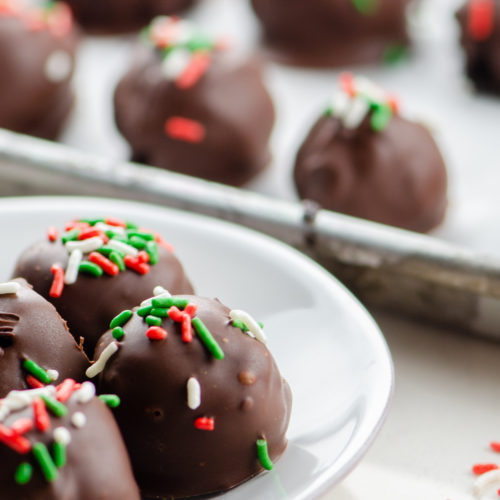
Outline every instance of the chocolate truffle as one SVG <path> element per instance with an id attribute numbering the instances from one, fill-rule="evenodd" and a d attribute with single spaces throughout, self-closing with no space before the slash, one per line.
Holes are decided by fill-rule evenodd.
<path id="1" fill-rule="evenodd" d="M 65 324 L 53 306 L 28 286 L 25 280 L 19 279 L 9 282 L 0 284 L 0 398 L 15 389 L 19 390 L 43 385 L 67 377 L 82 380 L 89 363 L 86 357 L 79 349 L 73 338 L 68 331 Z"/>
<path id="2" fill-rule="evenodd" d="M 177 13 L 190 7 L 195 4 L 197 0 L 100 0 L 96 1 L 82 0 L 64 0 L 71 8 L 78 23 L 88 31 L 100 33 L 114 33 L 134 31 L 138 30 L 147 24 L 155 16 Z"/>
<path id="3" fill-rule="evenodd" d="M 2 500 L 141 500 L 132 472 L 129 459 L 118 428 L 110 411 L 106 406 L 105 402 L 95 397 L 95 388 L 89 381 L 78 387 L 72 379 L 66 379 L 58 388 L 51 386 L 36 390 L 11 392 L 2 402 L 0 410 L 0 493 Z M 119 403 L 115 396 L 108 395 L 103 397 L 111 406 Z"/>
<path id="4" fill-rule="evenodd" d="M 143 495 L 163 498 L 191 496 L 224 491 L 237 485 L 265 469 L 269 469 L 284 451 L 287 443 L 285 436 L 291 409 L 291 393 L 265 344 L 266 339 L 260 325 L 248 314 L 237 310 L 232 311 L 217 300 L 186 295 L 170 297 L 163 294 L 135 310 L 132 317 L 118 316 L 115 323 L 120 330 L 107 332 L 99 342 L 96 351 L 97 362 L 86 371 L 89 377 L 99 375 L 99 391 L 117 393 L 122 404 L 114 411 L 131 458 L 135 476 Z"/>
<path id="5" fill-rule="evenodd" d="M 116 313 L 150 296 L 152 289 L 157 282 L 163 282 L 173 293 L 191 293 L 193 289 L 171 247 L 157 234 L 114 218 L 74 221 L 67 224 L 64 233 L 58 235 L 55 228 L 49 228 L 48 237 L 25 250 L 19 258 L 12 276 L 25 278 L 41 295 L 54 304 L 59 313 L 68 323 L 71 332 L 78 342 L 83 338 L 85 352 L 92 357 L 96 341 L 109 327 L 110 321 Z"/>
<path id="6" fill-rule="evenodd" d="M 301 198 L 313 200 L 324 208 L 386 224 L 421 232 L 427 232 L 443 220 L 447 204 L 447 176 L 443 159 L 433 138 L 426 127 L 402 117 L 399 113 L 397 101 L 367 80 L 344 74 L 341 78 L 343 88 L 335 96 L 331 105 L 315 124 L 297 153 L 294 175 L 297 190 Z"/>
<path id="7" fill-rule="evenodd" d="M 470 0 L 456 13 L 461 29 L 461 42 L 465 55 L 465 67 L 466 73 L 478 91 L 500 94 L 500 0 Z"/>
<path id="8" fill-rule="evenodd" d="M 262 24 L 264 42 L 273 58 L 281 62 L 300 65 L 325 67 L 367 63 L 392 59 L 404 53 L 409 41 L 406 29 L 406 9 L 410 0 L 252 0 L 253 7 Z"/>
<path id="9" fill-rule="evenodd" d="M 71 12 L 66 5 L 60 4 L 42 8 L 22 8 L 19 1 L 0 1 L 0 127 L 48 139 L 56 139 L 72 107 L 73 97 L 70 82 L 73 71 L 77 36 L 73 26 Z"/>
<path id="10" fill-rule="evenodd" d="M 237 62 L 214 41 L 198 34 L 190 24 L 177 18 L 156 18 L 144 33 L 143 42 L 133 66 L 120 82 L 115 92 L 115 114 L 117 126 L 132 148 L 134 160 L 186 174 L 232 185 L 242 185 L 268 165 L 270 158 L 268 142 L 274 121 L 274 108 L 269 95 L 262 82 L 261 68 L 257 61 Z"/>

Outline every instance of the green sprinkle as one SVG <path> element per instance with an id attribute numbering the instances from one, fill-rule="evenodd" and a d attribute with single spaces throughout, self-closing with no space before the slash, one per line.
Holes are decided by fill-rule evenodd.
<path id="1" fill-rule="evenodd" d="M 379 6 L 379 0 L 351 0 L 353 4 L 357 11 L 364 15 L 370 15 L 374 14 L 377 10 Z"/>
<path id="2" fill-rule="evenodd" d="M 152 304 L 154 308 L 168 308 L 174 306 L 178 307 L 180 309 L 184 309 L 189 303 L 188 299 L 183 299 L 172 297 L 158 297 L 152 299 Z"/>
<path id="3" fill-rule="evenodd" d="M 334 111 L 333 108 L 333 106 L 329 106 L 325 109 L 324 114 L 326 116 L 332 116 Z"/>
<path id="4" fill-rule="evenodd" d="M 141 250 L 145 248 L 147 243 L 146 240 L 143 239 L 137 236 L 133 236 L 129 238 L 127 243 L 135 248 L 139 250 Z"/>
<path id="5" fill-rule="evenodd" d="M 126 237 L 125 237 L 120 233 L 113 230 L 107 230 L 105 233 L 108 238 L 121 241 L 123 242 L 127 242 L 128 241 Z"/>
<path id="6" fill-rule="evenodd" d="M 114 251 L 109 254 L 109 258 L 112 262 L 116 264 L 121 272 L 125 271 L 126 267 L 121 252 L 115 251 Z"/>
<path id="7" fill-rule="evenodd" d="M 268 452 L 267 441 L 264 439 L 258 439 L 256 442 L 257 448 L 257 452 L 259 460 L 263 468 L 267 470 L 273 470 L 273 463 L 270 458 Z"/>
<path id="8" fill-rule="evenodd" d="M 35 457 L 39 464 L 43 474 L 47 481 L 51 482 L 58 478 L 58 472 L 56 467 L 45 444 L 38 442 L 33 445 L 32 450 Z"/>
<path id="9" fill-rule="evenodd" d="M 110 329 L 113 329 L 118 326 L 122 326 L 129 321 L 133 314 L 134 313 L 130 310 L 124 310 L 119 314 L 115 317 L 114 317 L 110 323 Z"/>
<path id="10" fill-rule="evenodd" d="M 52 450 L 53 451 L 54 463 L 56 467 L 60 468 L 66 465 L 66 459 L 67 461 L 66 452 L 66 444 L 55 441 L 53 445 Z"/>
<path id="11" fill-rule="evenodd" d="M 120 251 L 110 247 L 106 245 L 102 245 L 97 251 L 106 256 L 110 256 L 114 252 L 119 254 L 122 258 L 126 255 Z"/>
<path id="12" fill-rule="evenodd" d="M 159 260 L 158 251 L 158 246 L 156 242 L 154 241 L 148 241 L 146 245 L 146 252 L 147 252 L 149 256 L 149 260 L 151 265 L 155 265 L 158 261 Z"/>
<path id="13" fill-rule="evenodd" d="M 72 230 L 67 232 L 63 234 L 61 239 L 63 244 L 67 243 L 69 241 L 73 241 L 77 240 L 79 233 L 80 235 L 80 230 L 78 229 L 74 229 Z"/>
<path id="14" fill-rule="evenodd" d="M 25 370 L 26 370 L 41 382 L 47 384 L 51 384 L 52 380 L 48 373 L 31 359 L 28 359 L 23 362 L 23 366 Z"/>
<path id="15" fill-rule="evenodd" d="M 68 411 L 64 404 L 51 397 L 44 395 L 40 395 L 41 399 L 45 402 L 46 407 L 57 417 L 62 417 L 66 415 Z"/>
<path id="16" fill-rule="evenodd" d="M 201 339 L 204 344 L 210 352 L 216 359 L 221 360 L 224 358 L 224 353 L 219 345 L 211 333 L 200 318 L 196 317 L 191 321 L 194 327 Z"/>
<path id="17" fill-rule="evenodd" d="M 121 402 L 119 396 L 112 394 L 103 394 L 98 397 L 106 404 L 111 408 L 115 408 L 119 406 Z"/>
<path id="18" fill-rule="evenodd" d="M 186 47 L 193 52 L 199 51 L 200 50 L 204 50 L 213 51 L 215 47 L 213 42 L 207 37 L 200 35 L 194 37 L 186 43 Z"/>
<path id="19" fill-rule="evenodd" d="M 244 322 L 240 320 L 232 320 L 232 326 L 238 328 L 244 332 L 248 332 L 248 328 Z"/>
<path id="20" fill-rule="evenodd" d="M 144 240 L 150 241 L 154 241 L 155 239 L 155 235 L 151 233 L 141 232 L 132 230 L 127 232 L 129 238 L 134 237 L 138 237 Z"/>
<path id="21" fill-rule="evenodd" d="M 152 316 L 154 315 L 150 315 L 145 318 L 146 323 L 150 326 L 159 326 L 162 324 L 162 320 L 160 317 Z"/>
<path id="22" fill-rule="evenodd" d="M 87 223 L 92 226 L 93 226 L 100 222 L 103 223 L 107 222 L 102 218 L 94 219 L 90 219 L 86 218 L 88 219 L 81 219 L 77 222 Z"/>
<path id="23" fill-rule="evenodd" d="M 15 474 L 15 480 L 17 484 L 23 485 L 27 484 L 30 480 L 32 476 L 33 470 L 32 465 L 26 462 L 22 462 L 17 468 Z"/>
<path id="24" fill-rule="evenodd" d="M 142 307 L 137 310 L 137 314 L 142 317 L 145 317 L 149 315 L 152 311 L 153 307 L 151 306 L 146 306 Z"/>
<path id="25" fill-rule="evenodd" d="M 129 230 L 137 230 L 138 228 L 139 227 L 135 224 L 131 222 L 127 221 L 126 224 L 126 228 Z"/>
<path id="26" fill-rule="evenodd" d="M 124 331 L 122 327 L 118 326 L 112 330 L 112 336 L 117 340 L 121 340 L 124 336 Z"/>
<path id="27" fill-rule="evenodd" d="M 409 49 L 406 45 L 400 44 L 389 44 L 385 49 L 382 56 L 382 60 L 386 63 L 392 65 L 397 64 L 405 60 L 408 56 Z"/>
<path id="28" fill-rule="evenodd" d="M 162 318 L 168 317 L 168 309 L 166 308 L 154 308 L 150 311 L 152 316 L 156 316 Z"/>
<path id="29" fill-rule="evenodd" d="M 96 264 L 92 262 L 86 261 L 84 261 L 80 263 L 79 267 L 79 271 L 93 276 L 98 277 L 102 276 L 103 272 L 102 268 Z"/>
<path id="30" fill-rule="evenodd" d="M 372 130 L 379 132 L 383 131 L 388 125 L 392 117 L 392 111 L 390 107 L 386 105 L 381 105 L 374 110 L 371 118 L 371 122 L 370 122 Z"/>

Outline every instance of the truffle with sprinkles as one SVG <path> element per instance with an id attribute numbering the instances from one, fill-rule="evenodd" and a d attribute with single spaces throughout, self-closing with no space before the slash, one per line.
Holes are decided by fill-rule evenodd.
<path id="1" fill-rule="evenodd" d="M 295 163 L 294 178 L 297 191 L 301 199 L 310 199 L 327 209 L 387 224 L 421 232 L 429 231 L 442 221 L 447 207 L 447 174 L 443 159 L 435 141 L 427 127 L 402 117 L 397 99 L 366 79 L 345 72 L 340 79 L 340 88 L 313 127 L 298 152 Z"/>
<path id="2" fill-rule="evenodd" d="M 155 232 L 113 217 L 96 219 L 80 219 L 69 221 L 61 231 L 54 227 L 49 227 L 45 238 L 24 251 L 18 259 L 13 275 L 25 278 L 41 295 L 54 304 L 58 312 L 68 323 L 71 332 L 78 342 L 83 338 L 83 346 L 87 354 L 92 357 L 96 341 L 107 329 L 110 321 L 116 313 L 148 297 L 154 284 L 160 280 L 176 293 L 192 293 L 193 289 L 179 261 L 174 255 L 172 246 Z"/>
<path id="3" fill-rule="evenodd" d="M 274 110 L 272 101 L 262 81 L 261 65 L 256 59 L 240 61 L 233 57 L 226 44 L 202 34 L 187 21 L 172 17 L 157 17 L 143 32 L 142 43 L 132 67 L 119 83 L 115 93 L 115 117 L 118 128 L 131 146 L 134 160 L 167 169 L 232 185 L 242 185 L 260 172 L 270 162 L 269 139 L 274 123 Z"/>
<path id="4" fill-rule="evenodd" d="M 0 127 L 49 139 L 56 139 L 72 107 L 74 98 L 70 83 L 74 66 L 74 59 L 78 35 L 74 27 L 71 13 L 67 5 L 50 2 L 42 2 L 40 7 L 32 2 L 26 5 L 18 0 L 0 0 L 0 66 L 2 74 L 0 84 Z"/>
<path id="5" fill-rule="evenodd" d="M 271 56 L 281 62 L 307 66 L 340 66 L 378 62 L 392 62 L 406 55 L 409 43 L 406 27 L 406 12 L 409 0 L 251 0 L 254 10 L 262 25 L 263 31 L 263 42 Z"/>
<path id="6" fill-rule="evenodd" d="M 96 361 L 87 372 L 88 377 L 96 377 L 99 391 L 117 394 L 122 402 L 114 411 L 132 461 L 133 469 L 142 494 L 148 497 L 192 496 L 224 491 L 237 485 L 264 470 L 269 470 L 285 450 L 287 429 L 291 410 L 291 392 L 267 347 L 263 326 L 245 311 L 229 309 L 218 300 L 188 295 L 169 295 L 165 289 L 157 287 L 154 296 L 131 311 L 127 310 L 117 315 L 110 324 L 110 329 L 99 342 L 96 351 Z"/>
<path id="7" fill-rule="evenodd" d="M 500 95 L 500 0 L 468 0 L 459 10 L 456 15 L 460 25 L 461 33 L 461 42 L 465 55 L 465 71 L 477 90 Z"/>
<path id="8" fill-rule="evenodd" d="M 43 387 L 48 384 L 60 382 L 64 377 L 71 377 L 79 381 L 85 378 L 85 370 L 90 363 L 81 351 L 68 331 L 64 322 L 51 304 L 31 289 L 22 278 L 4 283 L 0 283 L 0 365 L 1 369 L 0 386 L 0 398 L 12 390 Z"/>
<path id="9" fill-rule="evenodd" d="M 95 388 L 91 382 L 77 383 L 71 379 L 66 379 L 56 386 L 49 386 L 39 389 L 10 392 L 1 402 L 0 409 L 0 490 L 2 500 L 61 500 L 70 498 L 74 500 L 93 500 L 105 498 L 111 500 L 140 500 L 138 488 L 133 477 L 130 462 L 117 425 L 107 405 L 116 406 L 118 399 L 113 395 L 95 396 Z"/>

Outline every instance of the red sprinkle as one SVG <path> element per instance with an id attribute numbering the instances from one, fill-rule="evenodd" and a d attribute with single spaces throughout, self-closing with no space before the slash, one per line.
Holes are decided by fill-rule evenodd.
<path id="1" fill-rule="evenodd" d="M 162 340 L 166 338 L 168 334 L 167 333 L 163 328 L 155 326 L 152 326 L 147 330 L 146 335 L 149 339 L 154 340 Z"/>
<path id="2" fill-rule="evenodd" d="M 199 51 L 194 53 L 187 67 L 179 77 L 176 82 L 177 85 L 180 89 L 185 90 L 194 86 L 202 77 L 211 65 L 211 57 L 209 53 L 204 51 Z"/>
<path id="3" fill-rule="evenodd" d="M 26 376 L 26 381 L 29 387 L 32 388 L 36 389 L 41 388 L 46 386 L 40 381 L 30 374 Z"/>
<path id="4" fill-rule="evenodd" d="M 143 251 L 138 252 L 137 258 L 139 262 L 146 263 L 148 263 L 150 259 L 149 255 L 146 251 L 142 250 Z"/>
<path id="5" fill-rule="evenodd" d="M 491 442 L 490 444 L 490 448 L 494 451 L 500 453 L 500 442 Z"/>
<path id="6" fill-rule="evenodd" d="M 167 250 L 172 253 L 174 253 L 174 246 L 164 240 L 163 239 L 161 236 L 155 233 L 155 240 L 158 244 Z"/>
<path id="7" fill-rule="evenodd" d="M 11 425 L 11 430 L 16 434 L 21 435 L 33 429 L 34 425 L 33 420 L 29 418 L 21 418 L 17 420 Z"/>
<path id="8" fill-rule="evenodd" d="M 485 463 L 483 464 L 475 464 L 472 468 L 472 472 L 477 475 L 481 475 L 492 470 L 495 470 L 499 468 L 497 464 L 491 463 Z"/>
<path id="9" fill-rule="evenodd" d="M 71 9 L 67 5 L 63 3 L 59 3 L 51 8 L 51 12 L 47 20 L 47 23 L 51 32 L 55 37 L 62 38 L 69 34 L 71 32 L 73 25 L 73 17 Z"/>
<path id="10" fill-rule="evenodd" d="M 192 334 L 192 319 L 190 315 L 185 313 L 182 316 L 181 327 L 182 325 L 182 341 L 186 343 L 187 343 L 191 342 L 193 337 Z"/>
<path id="11" fill-rule="evenodd" d="M 112 226 L 126 228 L 127 226 L 126 222 L 120 219 L 112 217 L 109 217 L 105 219 L 105 223 L 110 226 Z"/>
<path id="12" fill-rule="evenodd" d="M 176 306 L 171 306 L 167 311 L 169 318 L 176 322 L 181 322 L 183 317 L 183 312 L 179 310 Z"/>
<path id="13" fill-rule="evenodd" d="M 476 41 L 483 41 L 490 37 L 494 28 L 494 12 L 495 8 L 494 4 L 494 0 L 470 0 L 468 7 L 467 27 L 469 35 Z"/>
<path id="14" fill-rule="evenodd" d="M 70 221 L 64 226 L 65 231 L 70 231 L 74 229 L 84 230 L 89 228 L 91 227 L 89 223 L 85 222 L 74 221 Z"/>
<path id="15" fill-rule="evenodd" d="M 97 252 L 91 252 L 88 258 L 88 260 L 96 264 L 107 274 L 111 276 L 115 276 L 119 273 L 119 269 L 117 265 L 109 260 L 103 255 Z"/>
<path id="16" fill-rule="evenodd" d="M 33 408 L 36 428 L 40 431 L 45 432 L 50 426 L 50 418 L 46 409 L 45 402 L 40 398 L 38 397 L 33 400 Z"/>
<path id="17" fill-rule="evenodd" d="M 127 254 L 124 258 L 124 262 L 126 266 L 127 267 L 133 270 L 142 275 L 146 274 L 150 271 L 150 267 L 147 263 L 143 262 L 142 262 L 137 258 L 135 258 Z"/>
<path id="18" fill-rule="evenodd" d="M 67 379 L 57 386 L 56 391 L 56 399 L 61 402 L 64 403 L 69 399 L 75 389 L 76 383 L 73 379 Z"/>
<path id="19" fill-rule="evenodd" d="M 29 440 L 24 437 L 13 432 L 13 431 L 2 424 L 0 424 L 0 442 L 2 442 L 11 448 L 15 451 L 21 454 L 25 454 L 29 452 L 31 448 L 31 444 Z"/>
<path id="20" fill-rule="evenodd" d="M 197 310 L 197 305 L 193 303 L 190 303 L 185 307 L 184 312 L 185 313 L 192 317 L 194 316 Z"/>
<path id="21" fill-rule="evenodd" d="M 213 431 L 214 429 L 214 420 L 213 418 L 205 417 L 200 417 L 195 420 L 194 425 L 198 430 Z"/>
<path id="22" fill-rule="evenodd" d="M 47 228 L 47 234 L 49 241 L 53 242 L 58 240 L 58 231 L 56 227 L 51 226 Z"/>
<path id="23" fill-rule="evenodd" d="M 205 137 L 206 133 L 205 127 L 200 122 L 182 117 L 170 117 L 165 124 L 165 132 L 170 138 L 191 143 L 201 143 Z"/>
<path id="24" fill-rule="evenodd" d="M 355 97 L 356 93 L 354 82 L 354 77 L 352 73 L 348 72 L 342 72 L 339 78 L 341 87 L 350 97 Z"/>
<path id="25" fill-rule="evenodd" d="M 89 227 L 91 228 L 83 229 L 78 236 L 78 240 L 85 240 L 94 237 L 98 236 L 102 236 L 102 232 L 100 230 Z"/>
<path id="26" fill-rule="evenodd" d="M 64 270 L 58 265 L 54 264 L 51 268 L 51 272 L 54 276 L 51 288 L 49 294 L 52 298 L 57 298 L 61 297 L 64 286 Z"/>

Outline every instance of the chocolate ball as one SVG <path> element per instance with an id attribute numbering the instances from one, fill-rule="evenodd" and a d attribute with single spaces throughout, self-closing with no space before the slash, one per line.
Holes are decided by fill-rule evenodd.
<path id="1" fill-rule="evenodd" d="M 73 72 L 77 35 L 73 27 L 72 17 L 68 7 L 63 4 L 53 7 L 24 9 L 17 2 L 7 2 L 0 6 L 0 127 L 48 139 L 56 139 L 72 107 L 74 98 L 70 83 Z"/>
<path id="2" fill-rule="evenodd" d="M 103 220 L 86 222 L 72 222 L 66 227 L 70 230 L 57 237 L 37 242 L 22 253 L 18 259 L 12 276 L 25 278 L 35 290 L 52 303 L 67 322 L 73 335 L 78 343 L 82 337 L 85 351 L 91 358 L 97 340 L 109 327 L 110 321 L 117 313 L 149 297 L 156 283 L 161 282 L 174 293 L 191 293 L 193 289 L 171 247 L 158 236 L 148 231 L 108 225 Z M 63 275 L 65 284 L 62 288 L 57 289 L 58 275 Z M 70 238 L 79 238 L 96 233 L 87 239 L 63 242 Z M 79 247 L 83 249 L 80 260 L 75 252 Z M 75 257 L 70 266 L 70 254 Z M 110 238 L 107 244 L 102 243 L 106 238 Z"/>
<path id="3" fill-rule="evenodd" d="M 177 13 L 190 7 L 195 4 L 197 0 L 100 0 L 96 1 L 82 0 L 64 0 L 71 8 L 78 23 L 88 31 L 100 33 L 114 33 L 136 31 L 143 27 L 155 16 Z"/>
<path id="4" fill-rule="evenodd" d="M 285 436 L 291 411 L 291 393 L 266 345 L 262 330 L 251 317 L 240 311 L 232 311 L 217 300 L 187 295 L 155 298 L 151 304 L 134 310 L 133 316 L 122 324 L 124 336 L 116 341 L 109 330 L 99 342 L 96 350 L 97 368 L 93 365 L 86 373 L 94 377 L 99 371 L 98 386 L 100 391 L 117 393 L 122 403 L 114 412 L 130 454 L 136 479 L 143 495 L 154 497 L 184 497 L 224 491 L 237 485 L 271 466 L 284 452 L 287 442 Z"/>
<path id="5" fill-rule="evenodd" d="M 0 284 L 0 398 L 11 391 L 35 387 L 68 377 L 80 380 L 85 379 L 85 370 L 90 363 L 81 351 L 68 331 L 66 325 L 53 306 L 37 293 L 22 278 L 10 282 Z"/>
<path id="6" fill-rule="evenodd" d="M 270 162 L 269 139 L 274 121 L 273 104 L 263 83 L 260 65 L 257 61 L 236 62 L 213 41 L 201 35 L 187 22 L 172 18 L 159 18 L 154 21 L 147 31 L 133 66 L 120 82 L 115 93 L 115 115 L 117 126 L 132 148 L 133 160 L 186 174 L 232 185 L 242 185 L 261 171 Z"/>
<path id="7" fill-rule="evenodd" d="M 262 25 L 264 42 L 273 58 L 285 63 L 309 66 L 341 66 L 355 63 L 360 64 L 393 59 L 404 52 L 409 41 L 406 29 L 406 10 L 410 0 L 252 0 L 252 5 Z"/>
<path id="8" fill-rule="evenodd" d="M 461 29 L 461 42 L 465 56 L 465 71 L 477 90 L 491 93 L 500 94 L 500 0 L 470 0 L 460 8 L 456 15 Z"/>
<path id="9" fill-rule="evenodd" d="M 296 159 L 294 174 L 296 188 L 301 198 L 313 200 L 324 208 L 354 216 L 415 231 L 426 232 L 438 225 L 443 219 L 447 204 L 447 176 L 444 162 L 435 141 L 427 128 L 400 116 L 395 101 L 368 81 L 348 77 L 344 83 L 344 89 L 336 95 L 330 108 L 318 119 L 299 150 Z"/>
<path id="10" fill-rule="evenodd" d="M 18 391 L 11 393 L 2 402 L 0 413 L 0 458 L 2 465 L 0 472 L 0 490 L 2 500 L 95 500 L 99 499 L 120 500 L 141 500 L 132 472 L 129 459 L 118 428 L 110 411 L 104 402 L 93 396 L 93 385 L 87 381 L 81 389 L 74 391 L 69 400 L 61 398 L 62 392 L 53 386 L 48 386 L 41 391 Z M 70 388 L 74 382 L 66 380 L 61 387 Z M 72 393 L 66 391 L 66 397 Z"/>

